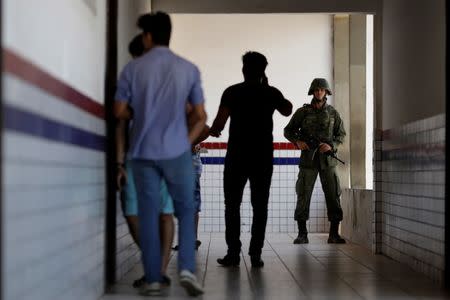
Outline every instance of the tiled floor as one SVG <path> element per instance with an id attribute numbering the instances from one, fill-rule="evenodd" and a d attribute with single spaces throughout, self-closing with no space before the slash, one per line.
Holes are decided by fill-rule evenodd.
<path id="1" fill-rule="evenodd" d="M 310 245 L 292 245 L 294 234 L 268 234 L 263 254 L 265 268 L 252 270 L 248 255 L 242 255 L 240 268 L 225 268 L 218 266 L 216 259 L 224 255 L 226 250 L 224 235 L 215 233 L 201 235 L 202 244 L 197 255 L 198 277 L 204 283 L 205 293 L 201 299 L 274 299 L 278 300 L 295 299 L 450 299 L 450 295 L 424 276 L 416 273 L 409 268 L 380 255 L 373 255 L 368 251 L 354 244 L 330 245 L 326 243 L 327 235 L 321 234 L 310 235 Z M 138 265 L 101 300 L 115 300 L 148 299 L 139 295 L 131 286 L 132 281 L 142 275 L 142 268 Z M 166 289 L 164 299 L 184 299 L 188 298 L 176 279 L 176 254 L 170 261 L 169 274 L 173 280 L 172 286 Z M 248 250 L 249 235 L 243 235 L 243 249 Z"/>

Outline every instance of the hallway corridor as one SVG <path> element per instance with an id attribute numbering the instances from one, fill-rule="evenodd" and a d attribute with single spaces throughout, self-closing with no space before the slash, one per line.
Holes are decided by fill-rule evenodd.
<path id="1" fill-rule="evenodd" d="M 202 242 L 196 257 L 198 279 L 206 292 L 200 299 L 254 300 L 319 299 L 450 299 L 450 161 L 447 157 L 450 138 L 450 97 L 448 80 L 450 72 L 450 0 L 441 0 L 130 0 L 0 0 L 0 40 L 2 44 L 0 98 L 0 300 L 121 300 L 146 299 L 131 284 L 143 275 L 139 251 L 134 243 L 125 216 L 139 216 L 136 202 L 117 190 L 124 182 L 124 168 L 129 160 L 171 160 L 189 148 L 183 106 L 171 105 L 188 101 L 204 107 L 210 127 L 218 111 L 229 111 L 220 137 L 215 133 L 195 147 L 203 162 L 200 180 L 201 208 L 198 230 Z M 252 269 L 248 252 L 253 213 L 250 183 L 245 186 L 240 209 L 243 248 L 240 267 L 224 268 L 216 262 L 226 254 L 224 173 L 226 159 L 233 151 L 234 138 L 230 139 L 231 109 L 242 109 L 252 126 L 232 125 L 241 137 L 242 146 L 235 152 L 259 157 L 271 131 L 273 162 L 262 269 Z M 285 138 L 284 129 L 293 117 L 274 113 L 270 125 L 260 120 L 269 103 L 247 104 L 228 96 L 228 86 L 245 81 L 242 56 L 249 51 L 264 54 L 268 63 L 258 81 L 262 91 L 273 85 L 291 104 L 295 113 L 315 100 L 309 92 L 313 78 L 326 78 L 331 92 L 326 102 L 330 107 L 316 112 L 320 122 L 306 114 L 292 141 Z M 299 165 L 309 164 L 296 145 L 305 133 L 314 133 L 346 163 L 337 165 L 334 189 L 317 179 L 310 198 L 308 226 L 310 245 L 293 245 L 298 225 L 293 217 L 300 194 Z M 323 187 L 339 195 L 343 218 L 339 230 L 349 244 L 327 244 L 329 219 Z M 178 283 L 177 252 L 172 252 L 168 273 L 173 282 L 158 299 L 190 299 Z M 132 118 L 128 154 L 122 152 L 116 107 L 120 107 L 120 119 Z M 163 42 L 156 37 L 158 27 L 148 15 L 160 11 L 170 15 L 170 28 L 165 25 Z M 158 63 L 158 50 L 184 59 L 149 70 L 143 63 Z M 138 36 L 140 52 L 148 51 L 135 61 L 128 45 Z M 340 118 L 347 135 L 340 147 L 335 138 Z M 333 161 L 327 158 L 322 170 L 335 168 Z M 146 26 L 137 26 L 138 20 L 144 15 Z"/>
<path id="2" fill-rule="evenodd" d="M 239 268 L 225 268 L 218 266 L 216 259 L 224 254 L 226 248 L 223 233 L 205 234 L 200 235 L 202 244 L 198 251 L 197 276 L 203 282 L 205 289 L 204 299 L 275 299 L 279 300 L 292 299 L 450 299 L 450 295 L 423 275 L 416 273 L 409 268 L 381 255 L 373 255 L 365 249 L 354 244 L 336 245 L 327 245 L 327 234 L 311 234 L 309 245 L 292 245 L 294 234 L 267 234 L 262 258 L 265 262 L 264 268 L 257 270 L 250 267 L 249 255 L 244 255 Z M 147 297 L 141 297 L 131 285 L 134 280 L 142 275 L 141 265 L 137 266 L 107 294 L 100 300 L 113 300 L 152 299 Z M 173 281 L 172 285 L 165 290 L 164 299 L 183 299 L 188 298 L 177 282 L 176 269 L 176 255 L 173 255 L 169 265 L 169 275 Z M 243 249 L 245 253 L 248 249 L 249 235 L 243 235 Z"/>

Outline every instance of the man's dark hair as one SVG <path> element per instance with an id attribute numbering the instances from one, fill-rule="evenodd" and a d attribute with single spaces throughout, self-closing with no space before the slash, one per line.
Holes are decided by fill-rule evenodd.
<path id="1" fill-rule="evenodd" d="M 129 52 L 132 57 L 136 58 L 140 56 L 144 53 L 144 48 L 142 40 L 142 34 L 138 34 L 133 38 L 129 44 L 128 49 Z"/>
<path id="2" fill-rule="evenodd" d="M 243 69 L 244 77 L 253 79 L 262 77 L 264 74 L 266 67 L 268 64 L 266 57 L 262 54 L 257 52 L 249 51 L 244 54 L 242 58 L 243 64 Z"/>
<path id="3" fill-rule="evenodd" d="M 170 17 L 169 15 L 163 12 L 158 12 L 152 13 L 145 14 L 139 17 L 137 24 L 138 27 L 143 30 L 144 33 L 150 33 L 152 37 L 153 42 L 156 44 L 168 46 L 169 44 L 171 33 L 171 29 L 172 27 Z"/>

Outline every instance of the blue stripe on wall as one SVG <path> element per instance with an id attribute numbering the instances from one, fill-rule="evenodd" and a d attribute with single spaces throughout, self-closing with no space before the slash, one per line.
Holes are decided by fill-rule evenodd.
<path id="1" fill-rule="evenodd" d="M 278 157 L 273 160 L 274 165 L 298 165 L 300 161 L 300 158 L 290 157 Z M 202 163 L 206 165 L 223 165 L 225 161 L 225 157 L 201 157 Z"/>
<path id="2" fill-rule="evenodd" d="M 300 161 L 300 158 L 294 157 L 276 157 L 278 158 L 274 158 L 274 165 L 298 165 Z"/>
<path id="3" fill-rule="evenodd" d="M 202 164 L 217 165 L 223 165 L 225 161 L 225 158 L 223 157 L 201 157 Z"/>
<path id="4" fill-rule="evenodd" d="M 105 151 L 106 140 L 105 136 L 103 136 L 76 128 L 56 121 L 51 120 L 37 114 L 30 112 L 8 105 L 4 105 L 4 129 L 14 131 L 34 136 L 58 142 L 70 144 L 82 147 L 101 151 Z"/>

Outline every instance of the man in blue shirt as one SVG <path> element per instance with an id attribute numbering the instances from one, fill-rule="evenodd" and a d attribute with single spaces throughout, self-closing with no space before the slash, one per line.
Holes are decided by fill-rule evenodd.
<path id="1" fill-rule="evenodd" d="M 130 232 L 135 243 L 139 246 L 138 211 L 138 203 L 136 190 L 130 163 L 125 163 L 128 141 L 128 132 L 131 125 L 131 121 L 121 120 L 117 123 L 116 130 L 117 180 L 117 186 L 121 192 L 121 198 L 122 210 Z M 171 280 L 167 273 L 167 268 L 169 263 L 174 235 L 174 224 L 173 215 L 174 211 L 172 198 L 170 196 L 167 189 L 166 183 L 162 179 L 161 190 L 160 232 L 162 260 L 162 267 L 161 272 L 163 280 L 162 284 L 167 286 L 171 284 Z M 138 34 L 133 38 L 128 47 L 130 55 L 135 59 L 146 53 L 142 41 L 142 34 Z M 134 281 L 133 287 L 140 288 L 145 282 L 145 275 Z"/>
<path id="2" fill-rule="evenodd" d="M 160 183 L 163 178 L 174 201 L 175 214 L 179 224 L 179 245 L 178 266 L 180 273 L 180 282 L 190 295 L 194 296 L 204 293 L 195 276 L 195 230 L 194 217 L 195 213 L 194 196 L 194 175 L 190 147 L 205 126 L 206 116 L 203 93 L 201 86 L 200 73 L 196 66 L 175 54 L 168 48 L 171 31 L 170 17 L 166 13 L 158 12 L 141 16 L 138 21 L 138 25 L 143 31 L 143 43 L 148 53 L 137 59 L 132 61 L 124 68 L 118 82 L 114 112 L 118 119 L 133 119 L 133 126 L 130 134 L 129 157 L 135 178 L 138 196 L 139 226 L 141 230 L 141 246 L 146 282 L 143 286 L 141 292 L 147 295 L 160 295 L 161 269 L 160 240 L 159 233 L 160 192 Z M 186 116 L 186 106 L 188 102 L 192 105 L 194 122 L 188 131 Z"/>

